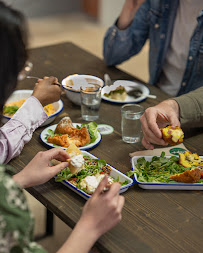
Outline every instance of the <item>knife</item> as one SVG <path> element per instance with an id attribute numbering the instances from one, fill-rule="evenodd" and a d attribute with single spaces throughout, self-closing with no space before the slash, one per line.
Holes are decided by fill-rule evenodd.
<path id="1" fill-rule="evenodd" d="M 112 84 L 112 82 L 110 76 L 106 73 L 105 72 L 104 77 L 105 86 L 111 86 Z"/>

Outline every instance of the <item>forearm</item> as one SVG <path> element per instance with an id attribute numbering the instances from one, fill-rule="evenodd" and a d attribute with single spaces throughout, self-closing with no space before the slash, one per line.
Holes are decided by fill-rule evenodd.
<path id="1" fill-rule="evenodd" d="M 67 240 L 59 250 L 57 253 L 73 253 L 77 252 L 84 253 L 88 253 L 98 238 L 99 236 L 97 233 L 89 228 L 88 229 L 88 224 L 86 224 L 82 221 L 80 220 L 76 225 L 71 234 Z"/>
<path id="2" fill-rule="evenodd" d="M 121 30 L 126 29 L 132 22 L 141 4 L 140 1 L 136 0 L 138 1 L 126 1 L 123 7 L 120 15 L 117 22 L 117 27 Z"/>
<path id="3" fill-rule="evenodd" d="M 36 98 L 30 97 L 25 103 L 16 113 L 0 130 L 0 163 L 7 163 L 14 157 L 20 154 L 25 144 L 29 142 L 35 129 L 39 127 L 48 117 L 44 111 L 42 106 Z"/>
<path id="4" fill-rule="evenodd" d="M 116 23 L 108 29 L 105 35 L 103 46 L 103 54 L 105 62 L 108 66 L 116 65 L 121 63 L 127 60 L 131 57 L 139 53 L 148 38 L 149 34 L 149 26 L 148 17 L 147 13 L 149 12 L 150 4 L 147 2 L 141 6 L 138 10 L 131 24 L 124 30 L 120 30 Z"/>
<path id="5" fill-rule="evenodd" d="M 180 118 L 181 124 L 187 124 L 192 123 L 192 126 L 195 127 L 203 127 L 203 87 L 189 93 L 173 99 L 179 104 L 180 110 Z"/>

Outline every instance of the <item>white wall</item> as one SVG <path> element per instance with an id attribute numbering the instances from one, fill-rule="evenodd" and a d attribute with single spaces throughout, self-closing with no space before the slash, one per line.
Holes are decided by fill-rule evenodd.
<path id="1" fill-rule="evenodd" d="M 126 0 L 100 0 L 99 15 L 99 20 L 100 24 L 108 27 L 112 25 L 119 15 L 121 11 L 123 5 L 125 1 Z"/>
<path id="2" fill-rule="evenodd" d="M 63 13 L 77 12 L 81 9 L 80 5 L 80 0 L 5 0 L 3 1 L 17 9 L 21 10 L 27 17 L 35 17 L 46 16 Z"/>

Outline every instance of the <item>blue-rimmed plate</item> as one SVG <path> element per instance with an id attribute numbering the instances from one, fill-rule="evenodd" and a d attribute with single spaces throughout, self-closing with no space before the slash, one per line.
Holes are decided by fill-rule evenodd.
<path id="1" fill-rule="evenodd" d="M 149 89 L 144 85 L 140 83 L 134 81 L 122 80 L 118 80 L 113 83 L 112 87 L 110 86 L 104 86 L 102 89 L 102 99 L 107 101 L 109 102 L 122 104 L 131 103 L 138 103 L 146 99 L 147 97 L 150 93 Z M 120 86 L 120 85 L 124 87 L 125 88 L 127 93 L 136 88 L 140 90 L 142 95 L 141 96 L 136 98 L 137 97 L 129 96 L 128 93 L 125 100 L 117 100 L 109 98 L 104 95 L 105 93 L 109 93 L 109 88 L 111 87 L 114 91 L 116 87 Z"/>
<path id="2" fill-rule="evenodd" d="M 203 183 L 169 183 L 158 183 L 146 182 L 142 182 L 138 181 L 136 172 L 133 176 L 134 181 L 142 188 L 144 189 L 155 190 L 203 190 Z M 131 158 L 132 171 L 133 170 L 134 170 L 136 163 L 137 165 L 137 160 L 142 157 L 144 157 L 146 161 L 147 161 L 151 162 L 153 156 L 135 156 Z M 172 156 L 165 156 L 166 158 L 170 158 Z M 200 156 L 200 158 L 203 158 L 203 156 Z"/>
<path id="3" fill-rule="evenodd" d="M 48 143 L 47 140 L 47 136 L 49 135 L 48 130 L 50 130 L 55 131 L 57 124 L 53 125 L 52 125 L 46 128 L 41 132 L 40 137 L 43 143 L 50 147 L 51 148 L 53 148 L 57 146 L 58 145 L 51 144 L 53 143 Z M 79 147 L 80 150 L 88 150 L 93 148 L 99 144 L 102 138 L 100 133 L 98 132 L 97 131 L 98 136 L 96 140 L 95 141 L 95 142 L 89 144 L 82 147 Z M 75 127 L 78 126 L 76 125 L 81 126 L 81 123 L 73 123 L 73 126 Z M 58 146 L 64 149 L 68 149 L 65 147 L 64 147 Z"/>
<path id="4" fill-rule="evenodd" d="M 128 188 L 134 184 L 133 180 L 129 177 L 124 174 L 110 165 L 108 164 L 111 168 L 110 176 L 116 179 L 118 176 L 120 182 L 124 182 L 127 178 L 128 182 L 128 184 L 121 186 L 119 193 L 122 193 L 128 190 Z M 65 180 L 60 182 L 62 183 L 69 188 L 78 194 L 82 197 L 86 199 L 87 199 L 92 196 L 79 189 L 68 181 Z M 84 157 L 85 156 L 89 156 L 90 158 L 94 158 L 98 159 L 99 158 L 86 151 L 82 151 Z"/>

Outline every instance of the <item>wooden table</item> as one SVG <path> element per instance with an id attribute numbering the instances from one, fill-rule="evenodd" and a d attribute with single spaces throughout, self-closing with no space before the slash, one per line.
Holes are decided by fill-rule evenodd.
<path id="1" fill-rule="evenodd" d="M 203 199 L 202 192 L 198 191 L 164 191 L 142 190 L 135 184 L 124 194 L 126 202 L 123 211 L 123 219 L 118 225 L 99 239 L 97 245 L 101 252 L 198 252 L 202 252 L 203 248 L 202 231 L 203 233 Z M 58 77 L 60 82 L 65 77 L 73 73 L 94 75 L 103 79 L 104 73 L 108 73 L 112 79 L 122 79 L 135 80 L 136 78 L 113 67 L 107 68 L 101 59 L 97 58 L 89 52 L 85 51 L 71 43 L 65 43 L 52 46 L 38 48 L 30 50 L 30 60 L 35 64 L 31 75 L 40 77 L 52 75 Z M 119 170 L 125 173 L 131 169 L 129 153 L 144 149 L 140 144 L 127 144 L 122 141 L 121 136 L 121 120 L 120 105 L 102 101 L 100 118 L 96 123 L 104 123 L 114 126 L 114 132 L 109 135 L 104 135 L 100 144 L 89 152 L 104 160 Z M 60 183 L 56 183 L 53 179 L 46 183 L 46 184 L 28 189 L 31 194 L 69 226 L 73 228 L 80 216 L 85 200 L 81 197 Z M 44 129 L 39 127 L 34 134 L 32 139 L 24 148 L 20 156 L 12 160 L 9 164 L 20 170 L 31 160 L 38 151 L 46 150 L 39 138 L 40 132 Z M 202 154 L 203 146 L 203 134 L 201 129 L 197 129 L 188 131 L 184 143 L 189 150 Z M 63 112 L 69 115 L 74 122 L 82 122 L 80 111 L 80 107 L 73 105 L 63 94 L 62 98 L 65 106 Z M 148 99 L 140 103 L 145 108 L 154 105 L 169 97 L 157 89 L 150 86 L 151 93 L 157 95 L 157 100 Z M 33 80 L 26 80 L 19 83 L 18 88 L 33 89 Z M 59 116 L 52 124 L 58 123 L 62 116 Z"/>

